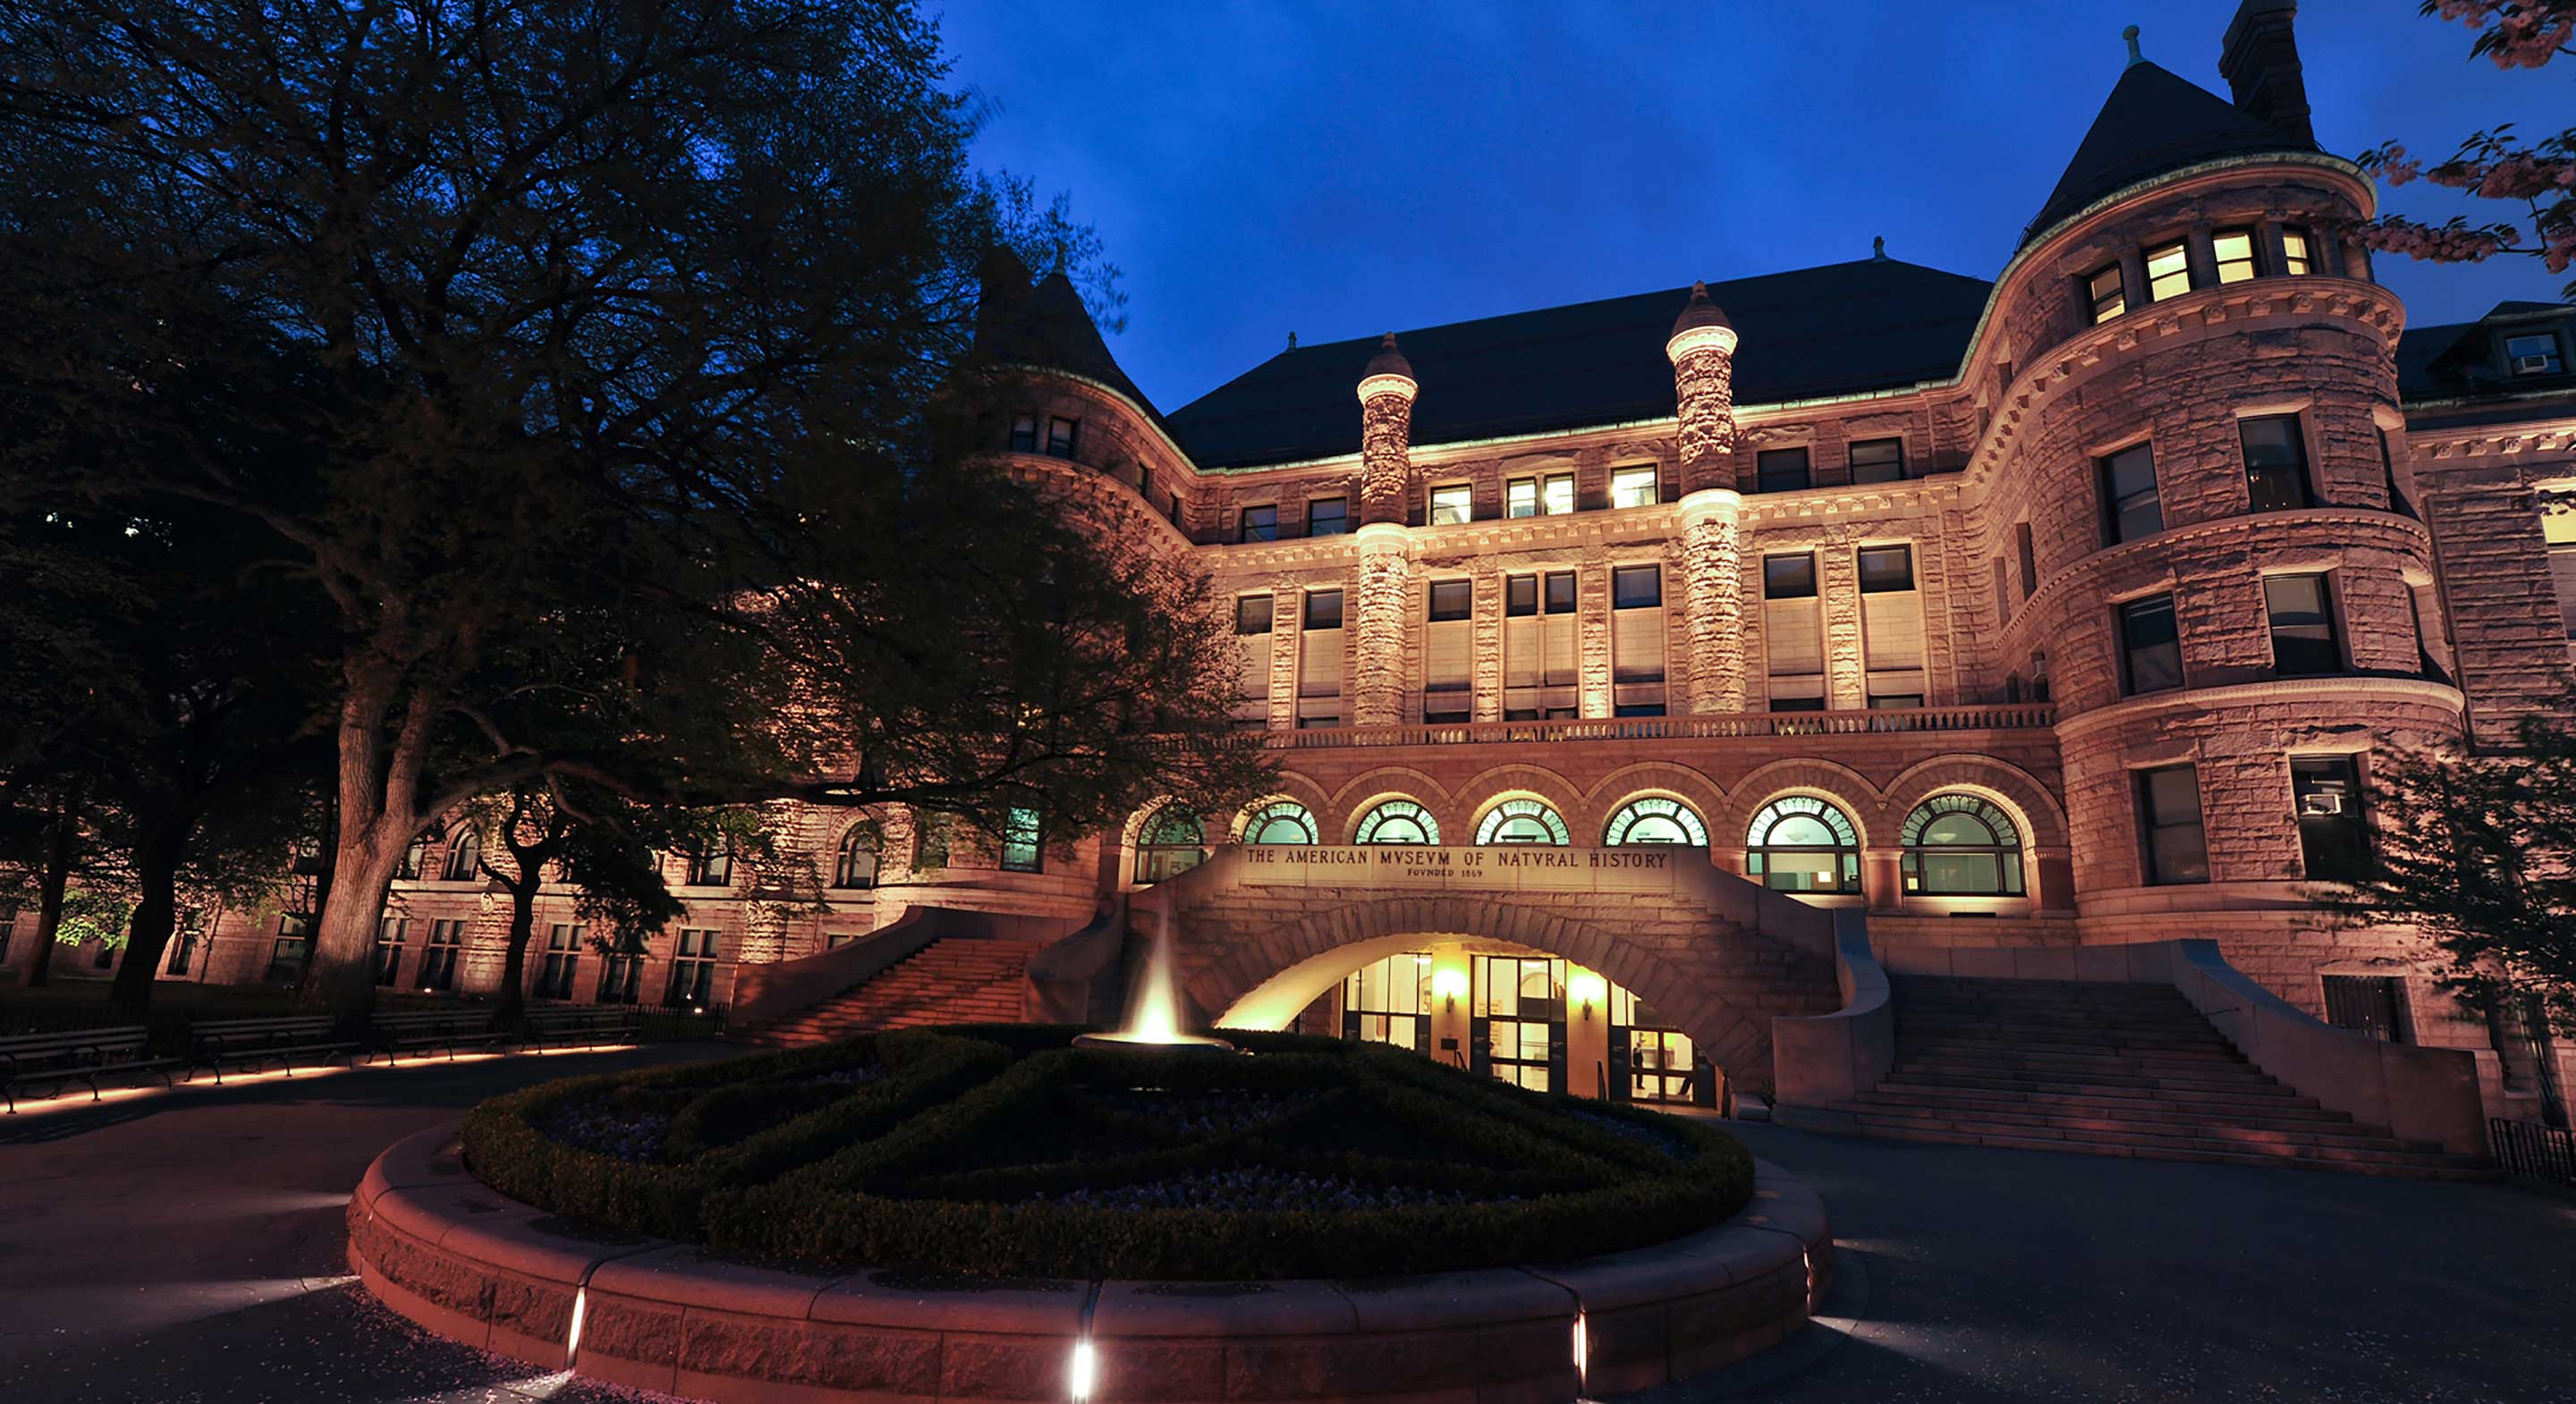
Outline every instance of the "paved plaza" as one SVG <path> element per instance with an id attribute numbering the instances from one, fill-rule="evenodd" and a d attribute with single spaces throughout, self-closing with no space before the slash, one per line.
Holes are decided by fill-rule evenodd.
<path id="1" fill-rule="evenodd" d="M 1759 1154 L 1810 1180 L 1827 1198 L 1848 1270 L 1818 1326 L 1779 1350 L 1711 1379 L 1656 1392 L 1653 1404 L 1725 1398 L 1839 1401 L 2333 1401 L 2337 1404 L 2576 1402 L 2576 1200 L 2511 1185 L 2467 1185 L 1865 1141 L 1750 1125 L 1736 1128 Z M 545 1078 L 713 1054 L 705 1045 L 373 1070 L 0 1119 L 0 1200 L 13 1210 L 0 1244 L 0 1400 L 124 1404 L 134 1401 L 584 1401 L 633 1397 L 444 1344 L 375 1307 L 345 1279 L 342 1208 L 370 1158 L 399 1136 L 453 1117 L 480 1098 Z"/>

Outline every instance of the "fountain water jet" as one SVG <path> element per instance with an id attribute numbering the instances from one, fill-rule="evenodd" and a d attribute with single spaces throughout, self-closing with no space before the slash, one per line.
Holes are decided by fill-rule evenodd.
<path id="1" fill-rule="evenodd" d="M 1150 950 L 1145 971 L 1130 997 L 1125 1020 L 1118 1030 L 1078 1035 L 1073 1041 L 1075 1047 L 1124 1049 L 1129 1051 L 1232 1052 L 1235 1046 L 1222 1039 L 1185 1033 L 1180 1026 L 1180 996 L 1171 963 L 1171 916 L 1168 910 L 1160 912 L 1159 933 Z"/>

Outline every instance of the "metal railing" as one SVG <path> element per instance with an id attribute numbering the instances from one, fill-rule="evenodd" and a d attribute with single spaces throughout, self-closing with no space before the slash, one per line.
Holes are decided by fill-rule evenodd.
<path id="1" fill-rule="evenodd" d="M 2038 728 L 2054 725 L 2055 707 L 2044 702 L 1927 708 L 1772 713 L 1694 714 L 1642 717 L 1420 724 L 1267 731 L 1264 744 L 1271 750 L 1299 750 L 1325 748 L 1585 741 L 1720 739 L 1892 734 Z"/>
<path id="2" fill-rule="evenodd" d="M 2576 1189 L 2576 1131 L 2499 1118 L 2489 1119 L 2490 1137 L 2498 1162 L 2508 1174 Z"/>

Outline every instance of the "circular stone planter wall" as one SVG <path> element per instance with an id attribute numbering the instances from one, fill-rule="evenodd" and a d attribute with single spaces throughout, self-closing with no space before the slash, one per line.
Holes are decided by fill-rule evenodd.
<path id="1" fill-rule="evenodd" d="M 551 1371 L 567 1369 L 610 1383 L 715 1400 L 1129 1404 L 1367 1400 L 1377 1404 L 1546 1404 L 1649 1387 L 1738 1361 L 1801 1327 L 1830 1282 L 1831 1246 L 1822 1201 L 1804 1185 L 1759 1162 L 1754 1201 L 1727 1223 L 1662 1245 L 1568 1262 L 1407 1277 L 1229 1283 L 1053 1280 L 982 1282 L 891 1271 L 816 1274 L 738 1265 L 665 1240 L 599 1234 L 498 1195 L 465 1173 L 453 1124 L 399 1141 L 373 1163 L 348 1207 L 351 1264 L 378 1300 L 432 1332 Z"/>

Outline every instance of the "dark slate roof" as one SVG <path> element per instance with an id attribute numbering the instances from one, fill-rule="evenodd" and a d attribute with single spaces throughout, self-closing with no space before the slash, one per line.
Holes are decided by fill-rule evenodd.
<path id="1" fill-rule="evenodd" d="M 1113 386 L 1159 418 L 1150 401 L 1115 361 L 1070 279 L 1060 270 L 1031 286 L 1029 269 L 1007 250 L 995 250 L 982 269 L 983 292 L 978 304 L 974 346 L 976 353 L 996 363 L 1040 366 L 1070 371 Z"/>
<path id="2" fill-rule="evenodd" d="M 2126 67 L 2047 201 L 2024 232 L 2024 243 L 2070 214 L 2128 184 L 2203 161 L 2234 155 L 2316 151 L 2315 144 L 2281 131 L 2153 63 L 2140 61 Z"/>
<path id="3" fill-rule="evenodd" d="M 2502 300 L 2476 321 L 2406 328 L 2402 335 L 2395 360 L 2401 401 L 2462 397 L 2536 388 L 2558 389 L 2568 378 L 2556 377 L 2541 381 L 2513 379 L 2497 361 L 2491 333 L 2504 323 L 2515 324 L 2505 330 L 2521 330 L 2576 314 L 2567 304 L 2527 300 Z"/>
<path id="4" fill-rule="evenodd" d="M 1690 287 L 1396 332 L 1421 388 L 1413 414 L 1413 442 L 1424 445 L 1670 416 L 1675 407 L 1672 371 L 1663 349 Z M 1955 375 L 1991 289 L 1988 282 L 1891 259 L 1872 259 L 1709 284 L 1709 291 L 1741 335 L 1735 392 L 1739 402 L 1762 403 L 1901 387 Z M 1372 336 L 1287 350 L 1170 414 L 1167 425 L 1201 468 L 1252 466 L 1357 452 L 1361 427 L 1355 387 L 1379 340 Z"/>

